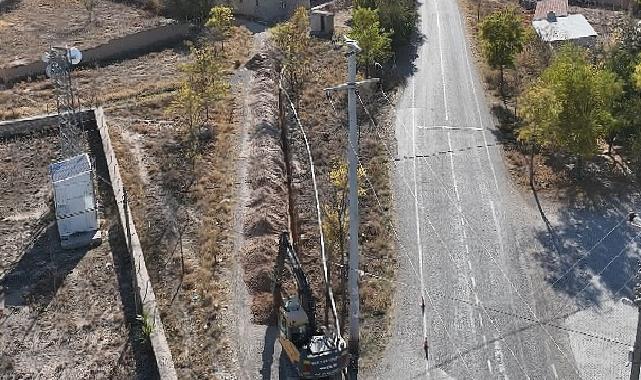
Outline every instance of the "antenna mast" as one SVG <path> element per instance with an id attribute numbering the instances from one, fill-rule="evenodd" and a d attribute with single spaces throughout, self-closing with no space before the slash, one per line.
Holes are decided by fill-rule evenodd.
<path id="1" fill-rule="evenodd" d="M 45 53 L 43 60 L 48 64 L 46 70 L 47 74 L 53 82 L 58 114 L 61 151 L 61 158 L 67 158 L 75 156 L 83 152 L 82 128 L 77 118 L 76 111 L 77 107 L 74 101 L 74 97 L 70 74 L 71 66 L 80 62 L 81 54 L 78 49 L 74 48 L 60 47 L 51 47 L 49 52 Z"/>

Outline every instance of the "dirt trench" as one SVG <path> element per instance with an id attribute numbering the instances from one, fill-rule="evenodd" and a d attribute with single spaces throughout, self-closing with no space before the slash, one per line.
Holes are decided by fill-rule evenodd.
<path id="1" fill-rule="evenodd" d="M 232 292 L 235 298 L 233 306 L 237 324 L 238 377 L 242 379 L 279 378 L 277 362 L 280 355 L 280 346 L 276 343 L 277 333 L 275 326 L 269 326 L 272 309 L 271 275 L 278 248 L 278 236 L 281 231 L 286 231 L 288 222 L 286 176 L 284 158 L 280 140 L 281 133 L 278 121 L 278 98 L 276 77 L 273 59 L 270 55 L 265 33 L 255 35 L 254 57 L 235 74 L 233 87 L 244 94 L 238 97 L 241 101 L 237 105 L 236 116 L 240 121 L 238 161 L 236 175 L 236 209 L 234 215 L 234 228 L 236 232 L 234 244 L 234 263 L 232 285 Z"/>

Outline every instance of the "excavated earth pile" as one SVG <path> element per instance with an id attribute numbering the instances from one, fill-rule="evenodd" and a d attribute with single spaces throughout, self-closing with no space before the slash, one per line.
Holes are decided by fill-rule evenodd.
<path id="1" fill-rule="evenodd" d="M 275 259 L 278 251 L 278 237 L 280 232 L 287 230 L 288 221 L 287 210 L 287 193 L 285 163 L 281 143 L 281 131 L 278 121 L 278 99 L 276 77 L 273 67 L 273 59 L 265 53 L 255 55 L 245 66 L 254 72 L 254 79 L 249 96 L 250 116 L 255 122 L 249 137 L 250 148 L 248 181 L 250 190 L 248 208 L 243 229 L 246 241 L 242 255 L 242 262 L 244 270 L 244 280 L 253 299 L 251 308 L 254 323 L 265 324 L 269 322 L 272 311 L 271 276 Z"/>

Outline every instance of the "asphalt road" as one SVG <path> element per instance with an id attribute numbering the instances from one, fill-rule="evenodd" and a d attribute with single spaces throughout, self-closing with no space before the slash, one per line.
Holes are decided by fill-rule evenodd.
<path id="1" fill-rule="evenodd" d="M 576 312 L 576 308 L 546 282 L 542 267 L 532 259 L 533 252 L 546 250 L 541 231 L 546 229 L 535 206 L 511 182 L 495 137 L 495 122 L 486 103 L 481 84 L 465 38 L 463 23 L 456 0 L 428 0 L 419 6 L 420 24 L 424 39 L 415 61 L 416 71 L 411 77 L 397 107 L 396 134 L 398 145 L 398 159 L 394 175 L 401 263 L 398 279 L 392 337 L 379 366 L 365 374 L 367 378 L 396 379 L 426 378 L 489 379 L 565 379 L 588 378 L 616 379 L 625 371 L 619 358 L 626 357 L 625 347 L 601 342 L 594 345 L 548 323 L 568 328 L 567 316 L 574 318 L 571 327 L 593 330 L 581 321 L 592 318 Z M 586 358 L 578 358 L 589 349 L 596 356 L 609 354 L 607 368 L 601 372 L 599 360 L 590 362 L 596 369 L 585 372 Z M 424 352 L 424 338 L 429 342 L 429 361 Z M 425 303 L 424 314 L 421 306 L 423 297 Z M 607 325 L 608 317 L 599 320 Z"/>

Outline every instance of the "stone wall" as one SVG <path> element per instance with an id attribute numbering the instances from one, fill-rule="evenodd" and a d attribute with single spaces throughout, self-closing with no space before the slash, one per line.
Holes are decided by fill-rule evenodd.
<path id="1" fill-rule="evenodd" d="M 81 65 L 94 65 L 102 62 L 131 57 L 137 55 L 170 45 L 185 38 L 189 35 L 191 27 L 189 24 L 181 23 L 173 23 L 125 36 L 125 37 L 114 39 L 105 44 L 91 48 L 82 51 L 83 57 Z M 28 64 L 0 69 L 0 84 L 7 84 L 11 83 L 35 76 L 44 75 L 45 71 L 45 63 L 40 60 Z"/>

